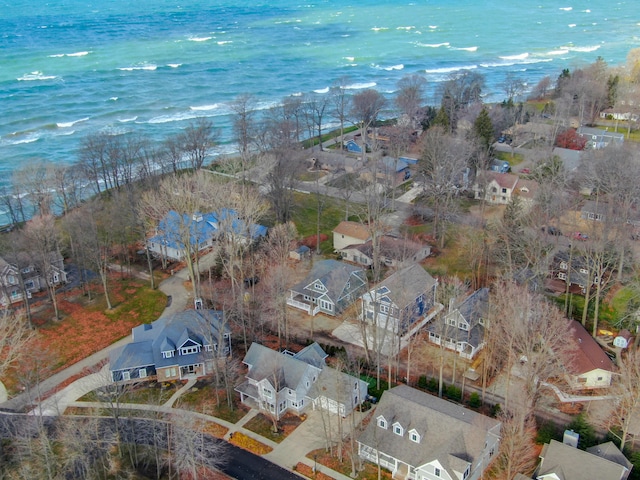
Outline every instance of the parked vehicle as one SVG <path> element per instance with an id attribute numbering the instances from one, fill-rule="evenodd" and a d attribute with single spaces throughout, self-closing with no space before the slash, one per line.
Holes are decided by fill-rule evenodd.
<path id="1" fill-rule="evenodd" d="M 585 241 L 589 238 L 587 234 L 584 234 L 580 232 L 574 232 L 571 237 L 573 239 L 581 241 Z"/>

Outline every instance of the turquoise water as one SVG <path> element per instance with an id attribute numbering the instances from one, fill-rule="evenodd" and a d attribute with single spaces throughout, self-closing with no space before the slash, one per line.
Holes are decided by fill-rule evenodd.
<path id="1" fill-rule="evenodd" d="M 322 95 L 336 79 L 347 76 L 353 92 L 369 86 L 391 96 L 399 79 L 406 74 L 419 73 L 428 79 L 428 95 L 434 103 L 438 84 L 456 69 L 472 69 L 487 76 L 487 99 L 501 100 L 500 85 L 507 72 L 515 72 L 532 86 L 544 75 L 557 75 L 561 69 L 594 61 L 599 55 L 611 64 L 622 63 L 630 49 L 640 46 L 640 3 L 636 0 L 611 1 L 431 0 L 409 2 L 361 0 L 354 2 L 323 0 L 306 3 L 291 0 L 231 2 L 197 0 L 179 3 L 165 0 L 131 2 L 125 0 L 45 2 L 39 0 L 0 0 L 0 165 L 0 181 L 22 162 L 35 157 L 55 162 L 74 162 L 80 140 L 93 131 L 137 132 L 158 140 L 177 132 L 196 116 L 208 116 L 221 133 L 221 151 L 231 151 L 228 104 L 241 93 L 252 93 L 264 109 L 286 96 L 316 92 Z"/>

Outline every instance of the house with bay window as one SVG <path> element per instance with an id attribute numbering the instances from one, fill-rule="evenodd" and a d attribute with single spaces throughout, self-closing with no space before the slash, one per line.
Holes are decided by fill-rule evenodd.
<path id="1" fill-rule="evenodd" d="M 213 373 L 213 362 L 220 357 L 229 355 L 231 351 L 231 332 L 225 321 L 223 312 L 212 310 L 187 310 L 169 316 L 163 317 L 149 324 L 140 325 L 132 329 L 132 342 L 112 352 L 110 356 L 110 365 L 111 377 L 114 382 L 140 380 L 154 377 L 158 381 L 170 381 L 188 378 L 195 378 Z"/>
<path id="2" fill-rule="evenodd" d="M 384 392 L 373 418 L 357 441 L 359 457 L 390 470 L 394 479 L 427 480 L 478 480 L 486 470 L 499 447 L 501 422 L 453 403 L 409 387 L 401 385 Z"/>

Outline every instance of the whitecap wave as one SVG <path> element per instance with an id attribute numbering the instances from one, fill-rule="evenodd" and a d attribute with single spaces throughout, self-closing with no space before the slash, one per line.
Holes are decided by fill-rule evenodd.
<path id="1" fill-rule="evenodd" d="M 567 49 L 560 49 L 558 50 L 554 50 L 547 52 L 547 55 L 555 55 L 553 56 L 561 55 L 565 55 L 569 53 L 569 50 Z"/>
<path id="2" fill-rule="evenodd" d="M 591 10 L 590 9 L 587 9 L 583 10 L 583 13 L 591 13 Z"/>
<path id="3" fill-rule="evenodd" d="M 118 97 L 116 96 L 112 97 L 110 97 L 109 100 L 112 101 L 117 101 L 118 99 Z"/>
<path id="4" fill-rule="evenodd" d="M 54 54 L 47 56 L 50 58 L 71 57 L 80 57 L 84 56 L 89 55 L 90 51 L 79 51 L 81 52 L 67 53 L 58 54 Z"/>
<path id="5" fill-rule="evenodd" d="M 443 74 L 456 72 L 462 70 L 470 70 L 477 69 L 479 65 L 469 65 L 465 66 L 447 67 L 432 69 L 426 69 L 424 73 L 433 74 Z"/>
<path id="6" fill-rule="evenodd" d="M 402 64 L 397 64 L 399 65 L 395 65 L 387 67 L 383 67 L 383 70 L 390 71 L 398 70 L 402 70 L 404 69 L 404 65 Z"/>
<path id="7" fill-rule="evenodd" d="M 167 64 L 168 67 L 174 68 L 178 68 L 183 65 L 180 63 L 173 63 L 171 64 Z"/>
<path id="8" fill-rule="evenodd" d="M 436 29 L 439 27 L 436 25 L 429 25 L 429 28 L 432 29 Z"/>
<path id="9" fill-rule="evenodd" d="M 345 89 L 363 89 L 372 88 L 376 86 L 376 82 L 367 82 L 363 83 L 356 83 L 346 86 Z"/>
<path id="10" fill-rule="evenodd" d="M 299 97 L 303 96 L 303 93 L 301 92 L 296 92 L 291 94 L 292 97 Z"/>
<path id="11" fill-rule="evenodd" d="M 419 42 L 417 42 L 416 45 L 422 47 L 430 48 L 449 47 L 451 43 L 447 42 L 440 43 L 434 44 L 427 44 Z"/>
<path id="12" fill-rule="evenodd" d="M 84 118 L 77 120 L 69 122 L 60 122 L 56 123 L 57 127 L 60 128 L 68 128 L 74 126 L 75 124 L 89 120 L 89 117 L 84 117 Z"/>
<path id="13" fill-rule="evenodd" d="M 324 87 L 326 88 L 318 89 L 314 90 L 314 93 L 321 94 L 325 94 L 329 92 L 329 87 Z"/>
<path id="14" fill-rule="evenodd" d="M 574 24 L 569 24 L 568 27 L 570 28 L 574 28 L 578 25 Z"/>
<path id="15" fill-rule="evenodd" d="M 118 70 L 125 71 L 137 71 L 141 70 L 148 71 L 154 71 L 157 69 L 157 65 L 153 64 L 139 64 L 141 65 L 137 65 L 129 67 L 124 67 L 118 68 Z"/>
<path id="16" fill-rule="evenodd" d="M 16 145 L 32 143 L 38 141 L 40 138 L 40 134 L 36 132 L 30 132 L 26 133 L 15 133 L 8 136 L 4 139 L 3 143 L 10 145 Z"/>
<path id="17" fill-rule="evenodd" d="M 160 124 L 174 122 L 182 121 L 191 120 L 198 117 L 198 115 L 192 112 L 181 112 L 176 114 L 168 115 L 162 115 L 154 117 L 149 119 L 147 123 L 152 124 Z"/>
<path id="18" fill-rule="evenodd" d="M 227 41 L 218 41 L 217 44 L 220 45 L 224 45 L 233 43 L 233 41 L 229 41 L 231 40 Z"/>
<path id="19" fill-rule="evenodd" d="M 395 29 L 400 30 L 404 30 L 409 31 L 416 28 L 415 26 L 400 26 Z"/>
<path id="20" fill-rule="evenodd" d="M 376 32 L 389 30 L 389 28 L 387 27 L 372 27 L 371 30 Z"/>
<path id="21" fill-rule="evenodd" d="M 219 104 L 215 103 L 214 104 L 198 106 L 190 106 L 191 111 L 209 111 L 214 110 L 219 108 Z"/>
<path id="22" fill-rule="evenodd" d="M 188 38 L 189 41 L 198 42 L 205 42 L 210 40 L 214 37 L 207 36 L 209 37 L 197 37 L 193 36 Z"/>
<path id="23" fill-rule="evenodd" d="M 592 52 L 598 50 L 600 47 L 600 45 L 593 45 L 595 46 L 575 47 L 567 47 L 568 50 L 578 52 Z"/>
<path id="24" fill-rule="evenodd" d="M 40 71 L 35 71 L 17 78 L 18 81 L 25 81 L 52 80 L 58 78 L 57 76 L 53 75 L 45 75 Z"/>
<path id="25" fill-rule="evenodd" d="M 529 57 L 529 53 L 525 51 L 525 53 L 514 55 L 502 56 L 498 57 L 504 60 L 523 60 Z"/>
<path id="26" fill-rule="evenodd" d="M 120 118 L 119 117 L 118 122 L 123 123 L 133 122 L 137 120 L 138 118 L 138 116 L 134 116 L 132 117 L 124 118 Z"/>
<path id="27" fill-rule="evenodd" d="M 473 46 L 469 47 L 451 47 L 453 50 L 464 51 L 474 52 L 477 51 L 478 47 L 476 46 Z"/>
<path id="28" fill-rule="evenodd" d="M 65 131 L 56 132 L 55 135 L 58 136 L 67 136 L 72 135 L 77 131 L 73 130 L 63 130 Z"/>
<path id="29" fill-rule="evenodd" d="M 572 11 L 573 9 L 573 7 L 561 7 L 558 9 L 565 11 Z"/>
<path id="30" fill-rule="evenodd" d="M 347 57 L 343 57 L 343 59 L 348 61 L 349 62 L 354 62 L 355 58 L 356 57 L 350 56 L 345 56 Z"/>

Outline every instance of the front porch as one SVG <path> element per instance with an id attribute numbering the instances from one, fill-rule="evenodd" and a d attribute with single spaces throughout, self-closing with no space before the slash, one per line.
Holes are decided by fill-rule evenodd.
<path id="1" fill-rule="evenodd" d="M 303 295 L 295 294 L 292 292 L 290 297 L 287 298 L 287 305 L 288 305 L 306 312 L 308 315 L 314 316 L 320 311 L 320 307 L 318 305 L 314 305 L 312 301 L 306 300 Z"/>
<path id="2" fill-rule="evenodd" d="M 201 376 L 206 375 L 206 371 L 204 363 L 196 363 L 198 364 L 193 364 L 180 367 L 180 379 L 187 379 L 196 378 Z"/>

